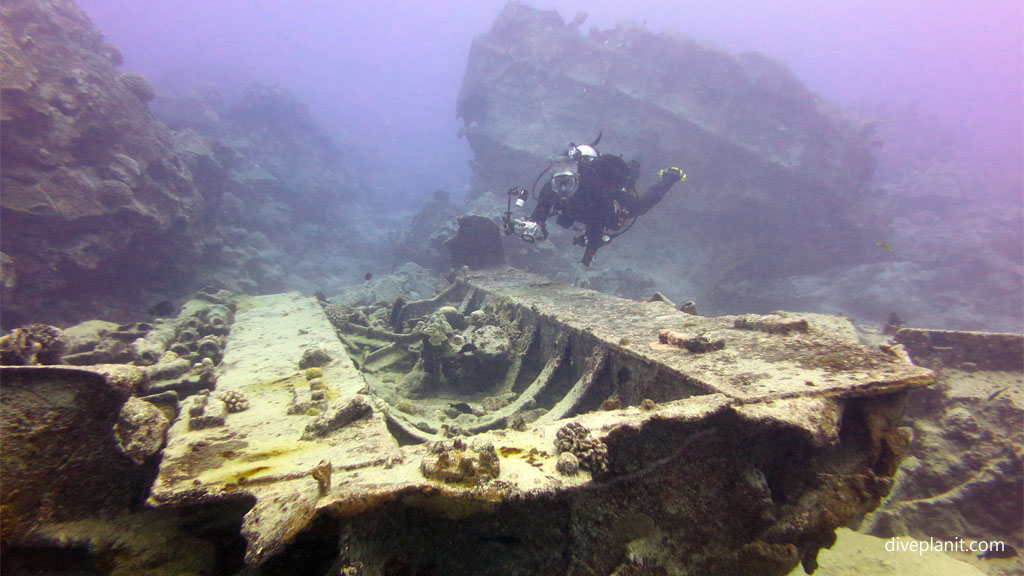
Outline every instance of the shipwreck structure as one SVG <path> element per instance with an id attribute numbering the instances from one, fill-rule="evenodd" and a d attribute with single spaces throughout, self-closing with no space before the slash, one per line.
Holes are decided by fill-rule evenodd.
<path id="1" fill-rule="evenodd" d="M 832 544 L 835 530 L 875 508 L 889 489 L 908 440 L 898 427 L 907 391 L 930 385 L 932 372 L 912 364 L 899 347 L 880 350 L 858 344 L 845 318 L 815 315 L 703 317 L 683 313 L 664 301 L 627 301 L 507 268 L 462 274 L 434 299 L 352 309 L 293 294 L 240 297 L 212 393 L 167 386 L 184 394 L 150 487 L 147 513 L 172 517 L 174 525 L 221 538 L 218 564 L 251 573 L 438 574 L 786 574 L 800 563 L 813 572 L 817 551 Z M 32 443 L 43 432 L 21 420 L 4 419 L 4 511 L 6 548 L 92 542 L 98 531 L 81 529 L 80 510 L 64 510 L 53 501 L 71 495 L 73 481 L 59 480 L 62 462 L 47 462 L 53 451 Z M 5 367 L 4 414 L 50 398 L 68 411 L 62 380 L 103 380 L 94 368 Z M 126 458 L 107 430 L 117 416 L 84 427 L 93 435 L 73 440 L 91 447 L 80 454 L 108 462 Z M 104 402 L 146 393 L 146 379 L 136 375 L 89 387 Z M 77 482 L 95 486 L 98 471 L 79 465 Z M 31 467 L 32 475 L 10 475 Z"/>
<path id="2" fill-rule="evenodd" d="M 468 195 L 478 213 L 499 214 L 510 186 L 528 187 L 553 156 L 564 152 L 568 143 L 587 144 L 600 134 L 600 151 L 642 162 L 639 190 L 656 181 L 658 169 L 678 165 L 690 175 L 631 232 L 602 253 L 598 263 L 651 271 L 693 286 L 689 297 L 723 310 L 746 309 L 732 304 L 720 286 L 790 275 L 818 272 L 840 264 L 858 263 L 878 258 L 877 241 L 888 236 L 889 212 L 885 195 L 870 186 L 875 164 L 871 148 L 872 123 L 847 116 L 808 89 L 779 61 L 757 53 L 732 54 L 668 31 L 657 33 L 627 21 L 610 30 L 582 29 L 580 19 L 567 23 L 556 11 L 542 11 L 511 1 L 488 30 L 473 41 L 456 109 L 464 124 L 461 132 L 473 149 L 473 174 Z M 509 243 L 511 264 L 558 268 L 547 253 L 530 252 L 520 243 Z"/>

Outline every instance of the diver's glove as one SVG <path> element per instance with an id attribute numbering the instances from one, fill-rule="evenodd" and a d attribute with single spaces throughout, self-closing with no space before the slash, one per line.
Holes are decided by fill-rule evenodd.
<path id="1" fill-rule="evenodd" d="M 674 183 L 678 181 L 685 181 L 687 176 L 682 170 L 677 167 L 671 167 L 659 171 L 659 176 L 662 180 L 669 181 Z"/>

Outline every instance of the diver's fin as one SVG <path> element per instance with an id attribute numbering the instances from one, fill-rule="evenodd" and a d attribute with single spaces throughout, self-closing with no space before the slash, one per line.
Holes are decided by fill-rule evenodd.
<path id="1" fill-rule="evenodd" d="M 603 130 L 601 130 L 598 135 L 597 138 L 589 145 L 592 147 L 596 146 L 600 141 L 603 134 Z"/>

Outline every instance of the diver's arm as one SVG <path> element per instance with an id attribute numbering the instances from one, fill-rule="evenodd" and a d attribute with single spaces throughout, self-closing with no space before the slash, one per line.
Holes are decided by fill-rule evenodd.
<path id="1" fill-rule="evenodd" d="M 673 181 L 669 181 L 662 179 L 651 186 L 636 200 L 636 208 L 630 212 L 638 216 L 646 213 L 654 206 L 661 201 L 677 180 Z"/>
<path id="2" fill-rule="evenodd" d="M 661 179 L 650 187 L 639 197 L 635 211 L 631 211 L 635 215 L 641 215 L 646 213 L 654 206 L 662 200 L 675 183 L 685 179 L 686 175 L 681 172 L 678 168 L 672 168 L 661 171 Z"/>
<path id="3" fill-rule="evenodd" d="M 537 204 L 528 219 L 543 226 L 547 220 L 551 215 L 554 199 L 554 194 L 551 188 L 550 183 L 546 183 L 539 194 Z"/>

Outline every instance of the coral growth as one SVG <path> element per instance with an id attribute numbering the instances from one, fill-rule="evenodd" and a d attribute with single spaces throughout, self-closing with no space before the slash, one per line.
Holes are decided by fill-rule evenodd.
<path id="1" fill-rule="evenodd" d="M 556 470 L 561 474 L 567 476 L 575 476 L 578 472 L 580 464 L 578 458 L 571 452 L 564 452 L 559 455 L 556 464 Z"/>
<path id="2" fill-rule="evenodd" d="M 145 292 L 177 289 L 192 280 L 206 222 L 198 216 L 214 195 L 206 196 L 198 179 L 203 161 L 209 161 L 207 172 L 225 171 L 212 157 L 177 148 L 170 129 L 155 120 L 146 105 L 156 95 L 146 79 L 135 73 L 121 74 L 115 67 L 122 57 L 74 2 L 40 2 L 10 1 L 1 6 L 4 28 L 0 46 L 4 59 L 4 109 L 0 134 L 4 158 L 3 249 L 13 260 L 22 281 L 3 299 L 4 314 L 64 323 L 104 311 L 144 311 L 142 299 Z M 118 278 L 118 282 L 95 282 L 103 278 Z"/>
<path id="3" fill-rule="evenodd" d="M 557 431 L 556 440 L 557 451 L 561 454 L 570 453 L 578 459 L 580 467 L 590 471 L 597 475 L 607 472 L 608 468 L 608 453 L 607 446 L 600 440 L 591 437 L 589 429 L 576 422 L 570 422 Z M 559 464 L 563 460 L 559 457 Z"/>
<path id="4" fill-rule="evenodd" d="M 423 335 L 424 339 L 430 346 L 437 347 L 442 345 L 447 342 L 452 335 L 453 331 L 452 327 L 446 319 L 446 315 L 439 311 L 431 315 L 420 331 Z"/>
<path id="5" fill-rule="evenodd" d="M 452 484 L 481 484 L 497 478 L 500 474 L 500 466 L 498 456 L 493 446 L 489 443 L 471 448 L 461 439 L 456 439 L 449 445 L 443 442 L 435 442 L 430 447 L 430 453 L 423 458 L 420 468 L 422 475 L 430 479 Z"/>
<path id="6" fill-rule="evenodd" d="M 226 390 L 217 396 L 224 402 L 229 413 L 236 413 L 249 409 L 249 401 L 245 394 L 236 390 Z"/>
<path id="7" fill-rule="evenodd" d="M 52 365 L 61 363 L 61 358 L 66 348 L 66 342 L 62 332 L 58 327 L 42 324 L 30 324 L 13 330 L 8 334 L 0 338 L 0 364 L 7 365 Z"/>
<path id="8" fill-rule="evenodd" d="M 305 350 L 299 362 L 299 368 L 304 370 L 309 368 L 320 367 L 324 366 L 330 363 L 333 359 L 329 353 L 322 348 L 312 348 Z"/>

